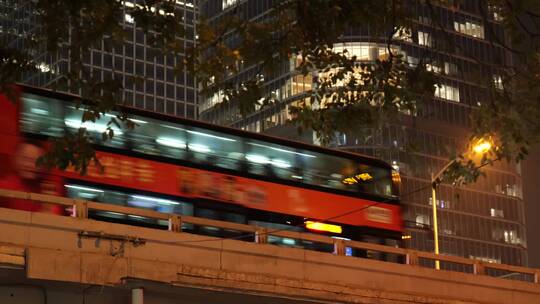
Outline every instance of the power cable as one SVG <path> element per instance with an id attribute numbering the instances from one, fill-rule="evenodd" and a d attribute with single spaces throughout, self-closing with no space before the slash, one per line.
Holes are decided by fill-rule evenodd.
<path id="1" fill-rule="evenodd" d="M 210 242 L 230 240 L 240 240 L 246 238 L 256 236 L 252 233 L 237 236 L 215 239 L 216 238 L 210 239 L 193 240 L 185 241 L 171 242 L 171 244 L 196 243 L 205 242 Z M 376 202 L 366 206 L 348 211 L 322 220 L 318 220 L 318 222 L 326 222 L 338 218 L 351 214 L 362 211 L 369 208 L 376 206 L 380 204 L 389 202 L 394 199 L 388 199 L 382 201 Z M 283 231 L 287 231 L 294 227 L 301 227 L 305 224 L 300 224 L 296 225 L 293 225 L 283 228 L 272 230 L 268 230 L 264 232 L 258 235 L 267 235 Z M 407 193 L 400 195 L 400 199 L 410 195 L 424 190 L 433 186 L 431 182 L 427 185 L 411 191 Z M 479 169 L 489 164 L 490 163 L 485 163 L 475 168 Z"/>
<path id="2" fill-rule="evenodd" d="M 230 240 L 239 240 L 250 237 L 254 237 L 256 235 L 253 233 L 250 233 L 241 235 L 238 236 L 221 238 L 217 239 L 214 238 L 210 239 L 211 238 L 196 240 L 181 241 L 175 242 L 169 242 L 172 244 L 198 243 L 207 242 L 212 242 Z M 368 205 L 326 218 L 322 220 L 318 220 L 318 222 L 326 222 L 338 218 L 351 214 L 359 212 L 378 205 L 392 201 L 394 199 L 387 199 L 382 201 L 376 202 Z M 285 228 L 276 229 L 272 230 L 268 230 L 264 232 L 258 235 L 268 235 L 279 232 L 283 231 L 287 231 L 294 227 L 303 227 L 304 223 L 296 225 L 292 225 Z M 431 184 L 430 184 L 423 187 L 413 190 L 408 193 L 401 195 L 400 198 L 404 197 L 431 187 Z"/>

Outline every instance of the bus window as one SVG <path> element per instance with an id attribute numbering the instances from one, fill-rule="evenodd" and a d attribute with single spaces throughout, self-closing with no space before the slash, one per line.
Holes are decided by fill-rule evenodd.
<path id="1" fill-rule="evenodd" d="M 64 125 L 61 102 L 57 100 L 31 94 L 23 94 L 21 109 L 21 128 L 23 132 L 34 133 L 44 135 L 57 137 L 63 135 Z"/>
<path id="2" fill-rule="evenodd" d="M 193 208 L 192 204 L 181 201 L 146 195 L 132 194 L 126 192 L 109 190 L 92 186 L 73 184 L 65 184 L 67 197 L 125 206 L 148 209 L 160 212 L 187 215 L 193 215 Z"/>
<path id="3" fill-rule="evenodd" d="M 136 151 L 147 154 L 153 154 L 176 159 L 187 159 L 186 144 L 186 132 L 182 125 L 177 125 L 166 122 L 162 122 L 152 119 L 145 119 L 136 117 L 138 125 L 135 129 L 131 130 L 129 134 L 133 143 L 133 149 Z"/>
<path id="4" fill-rule="evenodd" d="M 186 130 L 187 134 L 187 147 L 194 155 L 193 160 L 205 164 L 233 170 L 239 170 L 240 160 L 243 159 L 242 148 L 242 139 L 232 135 L 224 134 L 194 127 L 193 127 Z"/>
<path id="5" fill-rule="evenodd" d="M 115 117 L 115 114 L 107 114 L 103 115 L 98 119 L 95 122 L 89 121 L 82 122 L 84 110 L 83 108 L 78 108 L 73 105 L 65 104 L 64 109 L 64 122 L 65 126 L 69 131 L 74 133 L 78 132 L 79 128 L 85 128 L 90 136 L 97 142 L 99 142 L 105 145 L 121 148 L 126 148 L 126 138 L 123 134 L 127 131 L 113 124 L 109 124 L 110 120 Z M 104 132 L 108 132 L 109 127 L 114 133 L 114 138 L 110 141 L 102 141 L 102 135 Z"/>
<path id="6" fill-rule="evenodd" d="M 296 148 L 289 146 L 251 138 L 214 131 L 203 127 L 190 126 L 188 122 L 173 123 L 148 117 L 134 116 L 130 118 L 137 126 L 134 130 L 108 123 L 117 115 L 113 112 L 106 114 L 94 122 L 80 122 L 84 112 L 72 103 L 31 94 L 23 94 L 23 103 L 21 115 L 21 127 L 23 131 L 50 136 L 61 136 L 65 131 L 76 132 L 81 127 L 85 127 L 96 143 L 129 151 L 135 151 L 143 154 L 160 156 L 217 167 L 273 178 L 334 189 L 371 194 L 379 196 L 397 196 L 397 187 L 392 184 L 392 177 L 389 169 L 358 163 L 353 157 L 343 157 Z M 102 134 L 109 126 L 114 132 L 113 140 L 103 141 Z"/>
<path id="7" fill-rule="evenodd" d="M 67 184 L 69 185 L 65 185 L 66 189 L 66 193 L 67 197 L 80 199 L 99 202 L 104 202 L 104 190 L 92 187 L 77 185 L 71 185 Z"/>
<path id="8" fill-rule="evenodd" d="M 308 156 L 306 155 L 302 155 L 293 148 L 267 143 L 255 140 L 246 140 L 246 144 L 245 146 L 246 152 L 245 157 L 248 164 L 248 170 L 250 173 L 269 177 L 291 180 L 302 179 L 303 177 L 295 175 L 295 170 L 293 169 L 299 167 L 300 160 L 297 159 Z"/>
<path id="9" fill-rule="evenodd" d="M 245 215 L 238 213 L 230 212 L 199 207 L 195 207 L 195 216 L 205 218 L 224 221 L 234 222 L 244 224 L 246 223 L 246 219 Z M 245 234 L 243 232 L 234 230 L 226 229 L 210 226 L 198 226 L 198 233 L 208 235 L 223 237 L 234 237 Z M 250 241 L 247 239 L 238 239 L 241 240 L 245 240 Z"/>
<path id="10" fill-rule="evenodd" d="M 358 165 L 358 171 L 355 176 L 360 192 L 365 193 L 381 196 L 385 196 L 389 197 L 394 195 L 394 188 L 392 182 L 391 173 L 390 169 L 384 168 L 375 167 L 363 164 Z"/>
<path id="11" fill-rule="evenodd" d="M 348 176 L 353 174 L 355 170 L 355 161 L 349 159 L 326 154 L 314 153 L 316 157 L 310 158 L 306 158 L 305 161 L 304 167 L 306 182 L 311 184 L 329 188 L 345 190 L 353 192 L 357 192 L 357 187 L 342 183 L 343 179 Z"/>

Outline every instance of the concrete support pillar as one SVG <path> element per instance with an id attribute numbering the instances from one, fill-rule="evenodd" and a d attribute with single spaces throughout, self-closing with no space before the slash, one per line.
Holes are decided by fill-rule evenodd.
<path id="1" fill-rule="evenodd" d="M 144 303 L 143 298 L 143 289 L 141 288 L 134 288 L 136 289 L 132 289 L 131 300 L 131 304 L 142 304 Z"/>

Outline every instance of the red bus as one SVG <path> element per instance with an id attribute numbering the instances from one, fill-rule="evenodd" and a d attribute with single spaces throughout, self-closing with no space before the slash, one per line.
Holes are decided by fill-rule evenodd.
<path id="1" fill-rule="evenodd" d="M 18 86 L 18 100 L 14 102 L 5 96 L 0 96 L 0 188 L 45 193 L 173 213 L 262 226 L 270 228 L 323 233 L 331 236 L 397 246 L 401 238 L 402 226 L 398 192 L 399 176 L 389 164 L 377 159 L 263 135 L 130 108 L 123 108 L 138 126 L 133 130 L 113 128 L 115 135 L 111 141 L 102 141 L 101 135 L 114 112 L 93 123 L 81 121 L 83 110 L 76 106 L 75 96 L 24 86 Z M 98 157 L 106 169 L 102 175 L 93 165 L 89 167 L 87 175 L 81 176 L 71 170 L 44 172 L 35 168 L 34 160 L 42 153 L 47 139 L 76 131 L 81 127 L 86 128 L 93 140 Z M 97 219 L 166 227 L 165 223 L 158 223 L 134 216 L 100 212 L 89 215 Z M 2 206 L 33 211 L 64 212 L 47 206 L 3 200 Z M 235 233 L 207 227 L 183 227 L 198 233 L 227 236 Z M 294 246 L 307 246 L 299 241 L 269 237 L 269 242 Z M 330 225 L 320 225 L 321 220 Z"/>

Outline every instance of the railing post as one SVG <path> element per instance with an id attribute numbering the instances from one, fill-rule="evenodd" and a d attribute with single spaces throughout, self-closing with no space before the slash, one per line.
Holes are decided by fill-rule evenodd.
<path id="1" fill-rule="evenodd" d="M 255 242 L 261 244 L 266 244 L 268 241 L 268 231 L 266 228 L 258 227 L 255 233 Z"/>
<path id="2" fill-rule="evenodd" d="M 171 215 L 168 220 L 168 230 L 174 232 L 182 232 L 182 220 L 180 216 L 176 215 Z"/>
<path id="3" fill-rule="evenodd" d="M 540 271 L 536 271 L 534 274 L 534 283 L 539 284 L 540 284 Z"/>
<path id="4" fill-rule="evenodd" d="M 345 244 L 344 240 L 340 239 L 334 239 L 334 249 L 333 254 L 340 255 L 342 256 L 345 255 Z"/>
<path id="5" fill-rule="evenodd" d="M 406 255 L 406 264 L 409 265 L 418 265 L 418 255 L 416 251 L 408 251 Z"/>
<path id="6" fill-rule="evenodd" d="M 473 273 L 477 275 L 484 275 L 485 273 L 485 268 L 482 262 L 476 261 L 475 261 L 473 265 Z"/>
<path id="7" fill-rule="evenodd" d="M 79 218 L 84 219 L 88 218 L 88 206 L 87 202 L 83 201 L 76 201 L 74 205 L 73 206 L 73 216 Z"/>

